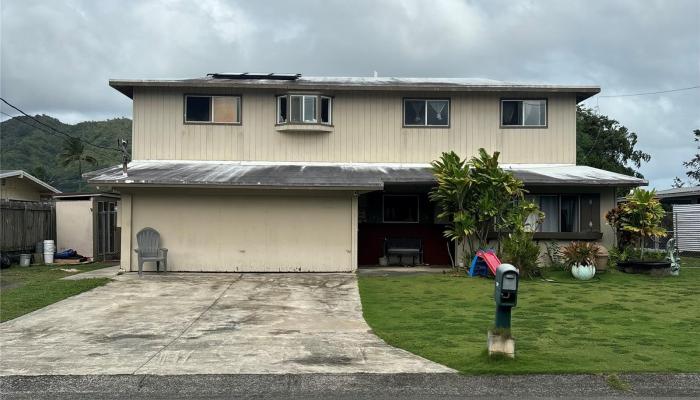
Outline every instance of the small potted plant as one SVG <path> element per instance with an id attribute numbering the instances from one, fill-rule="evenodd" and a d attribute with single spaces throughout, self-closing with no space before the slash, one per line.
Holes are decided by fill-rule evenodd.
<path id="1" fill-rule="evenodd" d="M 596 270 L 595 262 L 600 252 L 599 248 L 595 243 L 581 242 L 571 242 L 570 244 L 562 248 L 561 255 L 567 266 L 570 266 L 572 274 L 576 279 L 583 280 L 588 280 L 594 277 Z"/>

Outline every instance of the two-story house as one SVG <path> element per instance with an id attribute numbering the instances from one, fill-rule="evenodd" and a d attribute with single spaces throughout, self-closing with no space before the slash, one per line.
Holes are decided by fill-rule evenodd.
<path id="1" fill-rule="evenodd" d="M 412 238 L 421 240 L 424 264 L 449 264 L 448 244 L 442 235 L 443 226 L 427 196 L 434 182 L 429 163 L 445 151 L 453 150 L 468 158 L 479 148 L 501 152 L 501 162 L 525 183 L 531 197 L 547 215 L 536 240 L 590 240 L 611 244 L 612 232 L 604 225 L 603 214 L 615 204 L 615 188 L 646 184 L 640 179 L 576 164 L 576 104 L 600 91 L 596 86 L 517 84 L 481 79 L 363 78 L 311 77 L 287 74 L 210 74 L 204 78 L 180 80 L 111 80 L 110 85 L 133 100 L 133 156 L 125 176 L 120 165 L 88 175 L 89 184 L 121 192 L 120 210 L 122 262 L 127 269 L 135 269 L 136 232 L 147 226 L 160 231 L 164 246 L 169 249 L 169 269 L 179 271 L 351 271 L 364 264 L 377 264 L 387 238 Z"/>

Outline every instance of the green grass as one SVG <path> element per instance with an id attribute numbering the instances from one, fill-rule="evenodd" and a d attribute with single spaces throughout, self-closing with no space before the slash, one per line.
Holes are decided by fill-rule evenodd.
<path id="1" fill-rule="evenodd" d="M 60 268 L 73 268 L 83 272 L 106 267 L 104 264 L 94 263 L 85 265 L 45 266 L 47 265 L 24 267 L 14 266 L 0 271 L 0 322 L 13 319 L 66 298 L 105 284 L 110 280 L 106 278 L 90 279 L 72 281 L 59 279 L 76 273 L 61 271 Z"/>
<path id="2" fill-rule="evenodd" d="M 486 350 L 486 333 L 494 320 L 493 279 L 455 277 L 439 274 L 404 276 L 360 276 L 359 284 L 365 318 L 375 333 L 390 344 L 469 374 L 668 372 L 700 372 L 700 346 L 697 341 L 700 330 L 700 308 L 698 302 L 700 287 L 700 268 L 685 268 L 679 277 L 656 278 L 610 271 L 591 282 L 578 282 L 562 271 L 549 273 L 548 277 L 559 283 L 521 280 L 518 306 L 513 310 L 512 333 L 516 340 L 516 359 L 489 359 Z M 699 261 L 685 257 L 683 265 L 688 266 Z"/>

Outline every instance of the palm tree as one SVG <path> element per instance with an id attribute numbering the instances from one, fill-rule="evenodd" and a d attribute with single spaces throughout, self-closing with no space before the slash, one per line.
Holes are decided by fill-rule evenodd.
<path id="1" fill-rule="evenodd" d="M 78 187 L 79 192 L 82 188 L 82 163 L 85 162 L 94 166 L 98 161 L 92 156 L 86 153 L 84 143 L 78 138 L 69 138 L 64 143 L 63 150 L 59 155 L 59 159 L 63 167 L 66 167 L 77 162 L 78 166 L 78 176 L 79 180 Z"/>

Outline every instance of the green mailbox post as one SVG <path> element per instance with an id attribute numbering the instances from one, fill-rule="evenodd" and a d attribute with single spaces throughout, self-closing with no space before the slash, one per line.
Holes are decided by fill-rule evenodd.
<path id="1" fill-rule="evenodd" d="M 495 284 L 495 290 L 494 297 L 496 304 L 495 328 L 511 329 L 511 309 L 517 305 L 517 294 L 519 282 L 519 274 L 517 269 L 513 266 L 509 264 L 502 264 L 496 269 Z"/>

